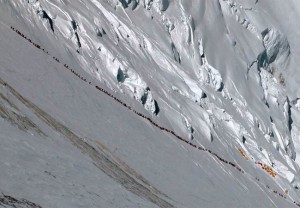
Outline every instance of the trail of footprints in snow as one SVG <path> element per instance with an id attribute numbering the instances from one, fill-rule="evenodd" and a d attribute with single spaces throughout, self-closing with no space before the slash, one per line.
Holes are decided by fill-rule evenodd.
<path id="1" fill-rule="evenodd" d="M 121 104 L 126 108 L 134 113 L 140 117 L 147 120 L 153 125 L 163 131 L 173 135 L 174 136 L 181 141 L 185 143 L 198 150 L 206 152 L 215 157 L 220 161 L 231 166 L 243 174 L 246 174 L 238 165 L 232 162 L 226 160 L 221 157 L 220 156 L 209 149 L 199 146 L 180 136 L 175 132 L 164 127 L 154 122 L 151 118 L 144 115 L 131 108 L 131 107 L 104 89 L 96 85 L 95 86 L 89 81 L 74 70 L 70 68 L 69 68 L 67 64 L 63 64 L 60 60 L 54 56 L 53 55 L 53 59 L 57 62 L 62 64 L 67 69 L 83 81 L 88 83 L 89 85 L 93 86 L 98 90 L 102 92 L 112 98 L 117 102 Z M 19 35 L 25 39 L 32 44 L 32 45 L 41 50 L 48 55 L 52 55 L 51 54 L 39 45 L 35 43 L 18 30 L 11 26 L 10 28 Z M 269 185 L 262 184 L 265 186 L 265 187 L 273 193 L 285 199 L 287 199 L 286 194 L 281 193 L 278 191 L 274 190 L 273 191 Z M 293 201 L 293 202 L 296 206 L 300 207 L 300 203 Z M 255 176 L 255 180 L 261 183 L 259 179 Z"/>

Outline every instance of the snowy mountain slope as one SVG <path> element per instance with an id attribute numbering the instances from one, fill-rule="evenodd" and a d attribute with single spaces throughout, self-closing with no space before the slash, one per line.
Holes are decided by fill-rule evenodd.
<path id="1" fill-rule="evenodd" d="M 278 3 L 239 1 L 143 1 L 139 2 L 97 1 L 80 2 L 58 1 L 40 1 L 18 2 L 1 0 L 1 50 L 1 71 L 1 78 L 25 97 L 67 128 L 96 148 L 98 140 L 114 154 L 113 158 L 120 158 L 137 173 L 141 175 L 168 198 L 171 207 L 261 207 L 290 206 L 293 201 L 298 202 L 299 162 L 297 155 L 299 151 L 299 114 L 296 58 L 299 46 L 297 38 L 297 22 L 291 19 L 297 19 L 299 7 L 295 1 L 284 5 L 281 13 L 272 13 L 283 5 Z M 155 206 L 142 196 L 135 195 L 116 185 L 118 181 L 105 179 L 105 172 L 90 166 L 93 162 L 83 162 L 88 155 L 80 153 L 64 139 L 66 135 L 50 128 L 50 124 L 39 118 L 33 110 L 25 108 L 20 112 L 36 119 L 32 121 L 18 114 L 12 117 L 6 116 L 1 125 L 4 146 L 12 146 L 11 141 L 4 138 L 14 138 L 16 148 L 22 134 L 39 141 L 42 136 L 69 146 L 61 158 L 69 158 L 68 154 L 74 154 L 78 161 L 88 166 L 84 174 L 75 169 L 74 175 L 57 174 L 72 179 L 89 174 L 107 183 L 103 187 L 109 191 L 100 191 L 98 186 L 83 179 L 77 186 L 88 186 L 88 188 L 78 188 L 78 193 L 72 193 L 65 182 L 57 196 L 47 188 L 44 195 L 50 200 L 40 198 L 34 192 L 34 183 L 24 191 L 15 189 L 23 186 L 17 185 L 12 175 L 1 192 L 17 195 L 46 207 L 56 205 L 49 199 L 60 198 L 58 205 L 71 206 L 138 207 Z M 11 30 L 10 26 L 16 27 L 34 42 L 40 45 L 61 61 L 92 82 L 92 86 L 101 86 L 144 115 L 151 116 L 153 121 L 198 145 L 202 145 L 228 160 L 237 164 L 245 171 L 245 175 L 207 153 L 198 151 L 136 116 L 67 71 L 49 55 L 42 52 Z M 16 105 L 20 102 L 15 97 L 2 96 L 1 101 L 9 106 L 0 109 L 14 108 L 5 99 Z M 261 162 L 272 167 L 276 174 L 275 179 L 259 167 Z M 7 163 L 21 163 L 9 157 L 7 151 L 2 151 Z M 277 190 L 283 193 L 288 190 L 287 200 L 269 191 Z M 284 10 L 289 12 L 290 28 L 285 25 Z M 91 188 L 101 193 L 97 198 L 87 193 Z M 20 181 L 25 181 L 30 173 L 25 171 L 24 175 L 19 174 Z M 113 193 L 122 193 L 112 205 L 112 197 Z M 12 169 L 5 166 L 0 170 L 7 175 Z M 24 132 L 24 121 L 28 126 L 32 135 Z M 58 144 L 52 144 L 49 154 L 56 151 Z M 237 148 L 246 153 L 248 160 L 243 159 Z M 57 161 L 51 161 L 51 166 L 64 166 Z M 57 187 L 55 180 L 47 183 Z M 27 150 L 21 150 L 19 154 L 25 154 Z M 45 177 L 41 170 L 37 175 Z M 72 206 L 69 199 L 76 200 Z M 42 144 L 37 142 L 35 150 Z M 38 167 L 45 168 L 40 161 Z M 130 203 L 125 202 L 128 194 Z M 80 194 L 86 200 L 80 201 Z M 66 192 L 69 197 L 62 197 Z M 34 155 L 41 157 L 37 151 Z"/>
<path id="2" fill-rule="evenodd" d="M 29 51 L 33 52 L 29 57 L 35 57 L 41 60 L 46 59 L 46 64 L 41 61 L 38 63 L 40 71 L 33 70 L 37 63 L 36 61 L 32 66 L 33 61 L 25 59 L 22 60 L 23 53 L 17 54 L 17 52 L 21 47 L 24 42 L 18 42 L 19 47 L 14 49 L 13 53 L 8 53 L 5 60 L 9 60 L 8 57 L 14 54 L 14 57 L 21 62 L 27 61 L 26 65 L 28 66 L 27 70 L 20 73 L 20 77 L 9 76 L 12 71 L 7 69 L 4 62 L 3 76 L 7 79 L 7 77 L 13 77 L 21 80 L 25 79 L 26 80 L 30 77 L 33 77 L 30 71 L 37 72 L 36 77 L 40 77 L 40 83 L 37 81 L 34 83 L 39 86 L 43 86 L 43 90 L 38 90 L 41 94 L 39 95 L 34 92 L 35 96 L 31 95 L 36 102 L 45 101 L 47 102 L 43 103 L 38 104 L 46 108 L 46 106 L 52 105 L 52 107 L 48 107 L 50 110 L 52 115 L 56 114 L 60 119 L 69 114 L 73 110 L 65 110 L 62 112 L 55 112 L 59 109 L 54 103 L 50 102 L 48 98 L 40 99 L 37 97 L 42 96 L 46 96 L 45 92 L 49 91 L 56 95 L 53 98 L 57 96 L 58 99 L 63 100 L 59 95 L 60 93 L 64 96 L 67 103 L 72 103 L 72 105 L 68 105 L 67 108 L 72 108 L 74 103 L 79 107 L 72 112 L 80 112 L 84 111 L 85 114 L 89 112 L 90 115 L 81 115 L 79 121 L 85 123 L 85 125 L 80 125 L 82 129 L 90 128 L 94 126 L 95 127 L 91 129 L 96 129 L 94 133 L 96 135 L 95 138 L 99 138 L 99 132 L 108 137 L 115 140 L 108 145 L 115 145 L 110 149 L 115 149 L 119 154 L 126 153 L 121 157 L 125 158 L 129 157 L 132 164 L 138 166 L 134 169 L 137 169 L 144 174 L 146 174 L 148 178 L 152 178 L 152 181 L 156 181 L 157 185 L 162 184 L 161 186 L 165 189 L 172 190 L 173 194 L 178 201 L 181 197 L 182 199 L 179 201 L 184 201 L 179 204 L 180 208 L 181 207 L 189 206 L 194 207 L 201 202 L 202 205 L 207 207 L 216 204 L 218 207 L 229 199 L 217 201 L 215 201 L 213 196 L 211 200 L 211 193 L 214 192 L 219 195 L 223 195 L 226 189 L 231 188 L 234 183 L 229 183 L 222 181 L 226 178 L 223 177 L 229 177 L 229 179 L 233 180 L 231 174 L 235 175 L 242 180 L 246 180 L 245 184 L 249 183 L 246 178 L 243 177 L 233 169 L 230 169 L 220 175 L 220 171 L 222 171 L 222 166 L 220 163 L 211 158 L 198 153 L 193 151 L 191 155 L 186 155 L 186 152 L 179 148 L 178 150 L 178 145 L 183 145 L 179 143 L 172 144 L 169 140 L 164 141 L 165 136 L 161 135 L 161 133 L 156 131 L 152 128 L 143 128 L 143 132 L 138 132 L 135 128 L 142 124 L 137 123 L 133 120 L 130 120 L 130 114 L 125 115 L 127 116 L 122 116 L 122 111 L 118 110 L 117 115 L 114 113 L 108 111 L 108 109 L 120 109 L 115 106 L 110 106 L 113 104 L 110 99 L 107 104 L 106 98 L 98 94 L 93 95 L 101 98 L 96 102 L 92 102 L 88 101 L 91 106 L 96 105 L 96 107 L 85 108 L 85 110 L 81 109 L 83 105 L 82 102 L 86 102 L 85 95 L 87 94 L 92 95 L 91 93 L 96 90 L 92 88 L 90 92 L 79 93 L 79 97 L 77 92 L 71 93 L 72 97 L 77 101 L 68 101 L 66 100 L 71 99 L 64 95 L 71 95 L 68 91 L 68 87 L 56 88 L 52 85 L 56 85 L 66 78 L 67 76 L 72 84 L 70 84 L 71 87 L 76 89 L 76 83 L 81 85 L 78 85 L 78 91 L 83 87 L 78 80 L 71 76 L 63 70 L 57 70 L 53 69 L 47 62 L 47 57 L 43 57 L 43 54 L 39 54 L 37 50 Z M 71 171 L 68 165 L 63 165 L 60 160 L 66 157 L 65 155 L 60 156 L 55 156 L 59 161 L 52 161 L 51 158 L 53 157 L 45 155 L 43 157 L 39 154 L 46 154 L 43 152 L 47 152 L 52 155 L 52 154 L 57 155 L 57 150 L 52 150 L 51 145 L 46 145 L 47 150 L 40 153 L 36 152 L 32 153 L 38 161 L 33 160 L 32 165 L 39 166 L 40 169 L 36 170 L 34 168 L 26 169 L 25 174 L 20 176 L 20 181 L 26 181 L 31 177 L 38 178 L 32 182 L 29 179 L 28 183 L 31 183 L 31 186 L 22 186 L 24 190 L 30 189 L 27 191 L 20 190 L 20 192 L 16 191 L 14 187 L 18 187 L 18 181 L 15 181 L 15 176 L 13 175 L 10 177 L 5 177 L 7 182 L 3 185 L 1 185 L 6 193 L 12 194 L 16 194 L 20 195 L 19 197 L 30 199 L 46 207 L 51 206 L 56 206 L 52 203 L 63 204 L 66 206 L 71 206 L 68 198 L 74 197 L 75 202 L 73 202 L 72 206 L 75 206 L 78 202 L 78 206 L 82 205 L 85 206 L 110 206 L 106 203 L 110 203 L 110 197 L 106 198 L 108 196 L 101 197 L 103 196 L 102 191 L 96 190 L 95 193 L 99 195 L 100 200 L 93 199 L 94 192 L 90 193 L 92 188 L 93 191 L 96 188 L 88 184 L 90 183 L 85 179 L 75 180 L 78 181 L 82 181 L 83 185 L 76 183 L 73 178 L 77 175 L 86 178 L 95 178 L 90 176 L 89 177 L 90 172 L 98 175 L 99 171 L 91 170 L 85 166 L 79 169 L 80 165 L 76 165 L 77 163 L 71 166 Z M 37 180 L 40 184 L 39 176 L 43 178 L 46 177 L 54 178 L 63 177 L 63 180 L 66 180 L 67 184 L 66 185 L 62 184 L 62 187 L 58 189 L 57 193 L 62 195 L 60 197 L 53 194 L 49 188 L 41 187 L 43 191 L 43 196 L 49 197 L 49 201 L 43 198 L 39 198 L 40 195 L 35 193 L 32 189 L 39 191 L 38 187 L 34 188 Z M 31 152 L 33 148 L 34 149 L 40 150 L 43 146 L 40 141 L 42 139 L 37 136 L 29 135 L 28 138 L 33 138 L 37 137 L 37 142 L 31 141 L 31 143 L 26 145 L 30 148 L 26 152 L 25 150 L 19 151 L 10 151 L 14 148 L 8 148 L 9 153 L 6 151 L 1 151 L 7 160 L 6 164 L 5 168 L 1 168 L 2 171 L 14 171 L 7 167 L 10 164 L 19 163 L 14 160 L 12 155 L 10 158 L 10 155 L 17 152 L 27 155 L 29 150 Z M 9 136 L 9 132 L 14 131 L 15 133 L 16 129 L 12 130 L 5 125 L 1 125 L 5 131 L 2 132 L 8 132 L 3 135 L 3 141 L 9 137 L 8 144 L 4 143 L 3 147 L 9 147 L 12 145 L 19 146 L 17 142 L 21 142 L 22 139 L 15 135 Z M 97 119 L 102 118 L 104 113 L 109 114 L 109 119 L 116 119 L 109 123 L 109 128 L 101 125 L 97 128 L 98 125 L 97 122 L 93 121 L 90 110 L 94 108 L 98 110 L 93 113 L 97 112 Z M 114 133 L 110 130 L 115 128 L 112 126 L 115 125 L 117 129 L 120 124 L 120 118 L 124 118 L 127 122 L 129 118 L 130 123 L 126 125 L 125 121 L 122 126 L 126 129 L 127 133 L 116 131 L 117 135 L 113 135 L 111 136 L 108 134 Z M 198 194 L 191 194 L 190 189 L 200 193 L 204 186 L 210 186 L 212 190 L 207 192 L 205 190 L 206 195 L 201 194 L 204 199 L 209 199 L 205 203 L 196 199 Z M 21 84 L 20 89 L 23 89 L 23 94 L 25 91 L 27 92 L 26 96 L 30 96 L 32 90 L 25 89 L 27 84 L 27 87 L 32 87 L 32 81 L 24 81 L 18 83 Z M 55 138 L 56 133 L 51 131 L 48 126 L 47 130 L 43 130 L 44 134 L 51 136 L 47 136 L 52 139 L 48 142 L 52 142 L 53 138 L 55 141 L 61 141 L 62 138 Z M 58 144 L 54 144 L 54 149 L 56 149 L 57 145 L 61 146 L 61 152 L 67 155 L 70 155 L 69 151 L 70 145 L 63 145 L 59 142 Z M 84 188 L 78 188 L 79 192 L 85 192 L 80 194 L 74 193 L 69 193 L 68 189 L 69 189 L 68 183 L 75 184 L 72 186 L 82 187 Z M 19 101 L 15 100 L 14 96 L 5 90 L 8 88 L 2 83 L 4 91 L 2 94 L 7 94 L 8 99 L 9 98 L 17 104 Z M 117 198 L 120 202 L 116 205 L 114 202 L 111 206 L 116 207 L 126 207 L 127 205 L 120 200 L 119 200 L 120 196 Z M 105 190 L 106 191 L 114 193 L 115 192 L 120 192 L 116 189 L 106 188 L 111 186 L 104 184 Z M 86 161 L 81 159 L 76 156 L 67 156 L 67 158 L 76 158 L 75 161 L 82 161 L 85 165 L 85 163 L 90 164 L 90 162 L 84 162 Z M 46 181 L 46 185 L 48 184 L 52 184 L 52 186 L 57 187 L 57 178 L 52 182 Z M 27 110 L 23 109 L 28 116 L 34 119 L 35 116 Z M 219 183 L 215 180 L 209 179 L 212 173 L 219 179 Z M 45 129 L 43 122 L 35 120 L 35 122 Z M 102 112 L 98 111 L 102 109 L 98 107 L 99 103 L 102 105 L 106 103 L 106 106 L 103 106 Z M 235 193 L 228 195 L 234 198 L 241 194 Z M 18 137 L 13 144 L 11 144 L 11 137 L 13 138 Z M 228 206 L 232 205 L 231 199 L 224 205 Z M 84 195 L 81 197 L 85 198 L 84 203 L 77 195 Z M 179 180 L 182 176 L 186 176 L 189 175 L 189 177 L 185 178 L 181 181 Z M 144 155 L 145 157 L 136 159 L 137 155 Z M 99 180 L 99 186 L 95 186 L 101 189 L 102 183 Z M 134 202 L 135 202 L 132 206 L 136 207 L 138 203 L 135 199 Z M 47 158 L 39 162 L 38 158 L 42 158 L 45 157 Z M 56 166 L 65 167 L 62 171 Z M 207 177 L 208 180 L 202 181 L 202 177 Z M 56 64 L 56 62 L 50 59 L 51 64 Z M 245 198 L 248 193 L 244 192 L 245 196 L 241 196 L 241 198 Z M 53 202 L 53 196 L 55 200 L 58 197 L 60 200 Z M 148 141 L 144 139 L 140 141 L 143 137 L 148 137 Z M 236 205 L 240 202 L 234 201 L 233 205 Z M 141 146 L 140 150 L 135 150 L 135 148 Z M 154 156 L 153 154 L 153 149 L 157 150 Z M 283 200 L 277 197 L 276 196 L 275 200 Z M 47 167 L 44 167 L 43 163 L 47 163 Z M 205 164 L 209 164 L 211 165 L 205 168 Z M 67 193 L 70 195 L 67 197 L 63 197 Z M 131 140 L 133 140 L 130 145 L 127 143 Z M 180 168 L 176 168 L 178 164 L 180 164 Z M 58 179 L 60 185 L 62 179 Z M 237 191 L 239 191 L 241 187 L 239 185 Z M 192 156 L 194 163 L 190 160 Z M 147 205 L 143 204 L 140 206 L 144 207 Z M 26 43 L 24 47 L 29 47 Z M 109 142 L 109 140 L 104 139 L 104 141 Z M 8 40 L 9 36 L 4 37 Z M 252 186 L 247 185 L 248 189 Z M 32 196 L 36 196 L 34 198 L 35 200 L 32 199 Z M 269 204 L 268 199 L 265 203 Z M 127 139 L 124 142 L 124 136 Z M 47 80 L 52 80 L 49 82 L 45 81 Z M 98 130 L 100 126 L 102 130 Z M 46 168 L 46 172 L 42 170 Z M 80 173 L 85 169 L 84 173 Z M 180 188 L 176 188 L 181 184 Z M 267 190 L 267 194 L 273 194 L 268 192 Z M 194 174 L 190 175 L 191 171 Z M 284 201 L 279 202 L 284 204 Z M 107 181 L 106 177 L 103 179 Z M 219 187 L 221 183 L 223 185 L 220 187 Z M 10 62 L 5 62 L 8 63 L 10 66 Z M 11 37 L 14 39 L 17 37 Z M 47 82 L 49 86 L 47 88 Z M 122 141 L 118 141 L 119 138 Z M 66 164 L 74 163 L 70 162 Z M 223 167 L 227 169 L 229 167 Z M 176 172 L 173 172 L 175 168 Z M 195 163 L 198 164 L 196 167 Z M 32 169 L 34 171 L 32 174 Z M 50 176 L 53 174 L 55 176 Z M 100 175 L 101 179 L 103 177 Z M 145 160 L 146 157 L 148 160 Z M 156 173 L 159 172 L 159 175 Z M 63 69 L 63 67 L 59 68 Z M 45 77 L 44 79 L 41 77 Z M 80 98 L 82 96 L 84 98 Z M 174 161 L 174 157 L 176 158 Z M 197 184 L 195 183 L 197 180 Z M 263 202 L 259 202 L 263 204 Z M 62 129 L 58 128 L 60 130 Z"/>
<path id="3" fill-rule="evenodd" d="M 141 177 L 140 178 L 145 185 L 136 181 L 136 180 L 125 171 L 120 168 L 120 167 L 124 166 L 122 160 L 120 164 L 114 162 L 116 161 L 111 161 L 110 155 L 107 155 L 107 152 L 103 151 L 105 146 L 101 145 L 100 151 L 96 149 L 86 142 L 85 139 L 80 138 L 69 130 L 68 128 L 58 122 L 52 117 L 32 103 L 24 98 L 6 83 L 0 80 L 1 84 L 5 86 L 9 91 L 13 95 L 20 101 L 28 108 L 34 112 L 38 117 L 55 130 L 57 131 L 70 140 L 72 144 L 90 157 L 93 161 L 96 166 L 113 179 L 124 186 L 124 187 L 142 198 L 145 198 L 160 207 L 174 207 L 162 199 L 161 199 L 154 194 L 161 194 L 150 185 L 146 180 Z M 42 131 L 36 131 L 39 133 Z M 18 117 L 16 120 L 19 121 Z M 129 167 L 126 168 L 129 169 Z"/>

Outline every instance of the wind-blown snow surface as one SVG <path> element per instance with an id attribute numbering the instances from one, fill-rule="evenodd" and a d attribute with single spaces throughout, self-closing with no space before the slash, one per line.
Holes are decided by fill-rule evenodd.
<path id="1" fill-rule="evenodd" d="M 18 207 L 30 207 L 30 202 L 42 207 L 293 207 L 293 201 L 299 203 L 300 127 L 300 96 L 298 71 L 300 50 L 299 27 L 300 3 L 295 0 L 284 2 L 277 0 L 188 0 L 92 0 L 88 1 L 48 0 L 36 0 L 22 1 L 0 0 L 0 76 L 3 83 L 0 87 L 0 193 L 0 207 L 17 206 L 3 196 L 13 196 Z M 210 154 L 196 150 L 137 116 L 109 97 L 95 89 L 96 85 L 104 88 L 137 111 L 152 118 L 158 124 L 173 131 L 197 145 L 210 149 L 225 159 L 239 165 L 245 173 L 241 173 L 228 164 L 222 163 Z M 57 63 L 50 55 L 42 52 L 12 30 L 11 25 L 64 63 Z M 92 83 L 83 82 L 64 68 L 65 63 Z M 259 161 L 271 167 L 277 174 L 274 179 L 256 163 Z M 239 153 L 238 149 L 242 150 L 250 160 L 245 160 Z M 285 194 L 286 199 L 275 194 L 271 190 Z M 23 204 L 17 204 L 21 199 L 26 199 Z"/>

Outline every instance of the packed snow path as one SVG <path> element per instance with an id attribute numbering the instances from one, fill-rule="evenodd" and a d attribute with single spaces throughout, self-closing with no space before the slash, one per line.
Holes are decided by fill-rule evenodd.
<path id="1" fill-rule="evenodd" d="M 149 121 L 153 125 L 163 131 L 167 132 L 171 134 L 181 141 L 198 150 L 207 152 L 220 161 L 233 167 L 243 174 L 247 175 L 249 177 L 254 179 L 258 182 L 261 183 L 259 178 L 251 176 L 243 170 L 236 164 L 232 162 L 226 160 L 221 157 L 212 151 L 206 148 L 194 144 L 190 141 L 180 136 L 175 132 L 161 126 L 154 122 L 151 118 L 144 115 L 138 112 L 133 109 L 128 105 L 110 93 L 99 86 L 95 85 L 94 87 L 98 90 L 109 96 L 129 110 L 130 110 L 140 117 L 141 117 Z M 68 65 L 62 62 L 54 56 L 52 57 L 55 61 L 63 65 L 63 67 L 67 69 L 83 81 L 93 86 L 92 82 L 89 81 L 74 70 L 68 67 Z M 29 38 L 18 30 L 11 26 L 10 28 L 14 31 L 19 35 L 28 41 L 34 46 L 45 53 L 51 56 L 47 50 L 43 48 L 39 45 L 35 43 Z M 276 190 L 272 190 L 269 185 L 262 184 L 273 193 L 287 200 L 287 193 L 281 192 Z M 150 200 L 144 195 L 140 195 L 134 192 L 136 194 L 144 198 L 145 198 L 161 207 L 174 207 L 170 204 L 166 204 L 159 202 L 157 204 L 157 199 L 153 200 L 150 196 Z M 64 131 L 60 132 L 65 136 L 70 135 L 76 136 L 79 140 L 78 141 L 83 142 L 88 145 L 88 144 L 71 132 L 69 132 L 66 135 Z M 61 124 L 57 123 L 54 127 L 58 132 L 60 128 L 61 129 L 65 129 L 69 130 Z M 0 78 L 0 83 L 10 88 L 10 90 L 15 91 L 12 93 L 17 93 L 17 95 L 22 97 Z M 295 201 L 292 202 L 297 206 L 300 207 L 300 204 Z M 42 114 L 48 115 L 40 109 L 37 111 L 43 112 Z M 92 146 L 88 146 L 92 150 L 96 150 Z M 38 109 L 38 107 L 31 103 L 31 105 Z M 259 162 L 255 163 L 263 166 L 263 164 Z M 25 103 L 28 102 L 25 98 L 21 98 L 25 100 Z M 78 148 L 81 149 L 81 145 L 79 145 Z M 53 118 L 49 117 L 52 121 Z M 91 159 L 93 157 L 90 155 Z M 71 138 L 72 143 L 73 142 Z"/>

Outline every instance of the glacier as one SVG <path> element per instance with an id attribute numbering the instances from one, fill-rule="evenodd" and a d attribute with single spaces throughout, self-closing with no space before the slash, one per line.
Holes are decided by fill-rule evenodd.
<path id="1" fill-rule="evenodd" d="M 0 0 L 0 207 L 36 208 L 45 207 L 215 207 L 300 207 L 300 96 L 298 71 L 300 50 L 299 29 L 300 2 L 293 0 L 286 2 L 275 0 L 93 0 L 86 1 L 54 0 L 34 0 L 24 1 Z"/>

